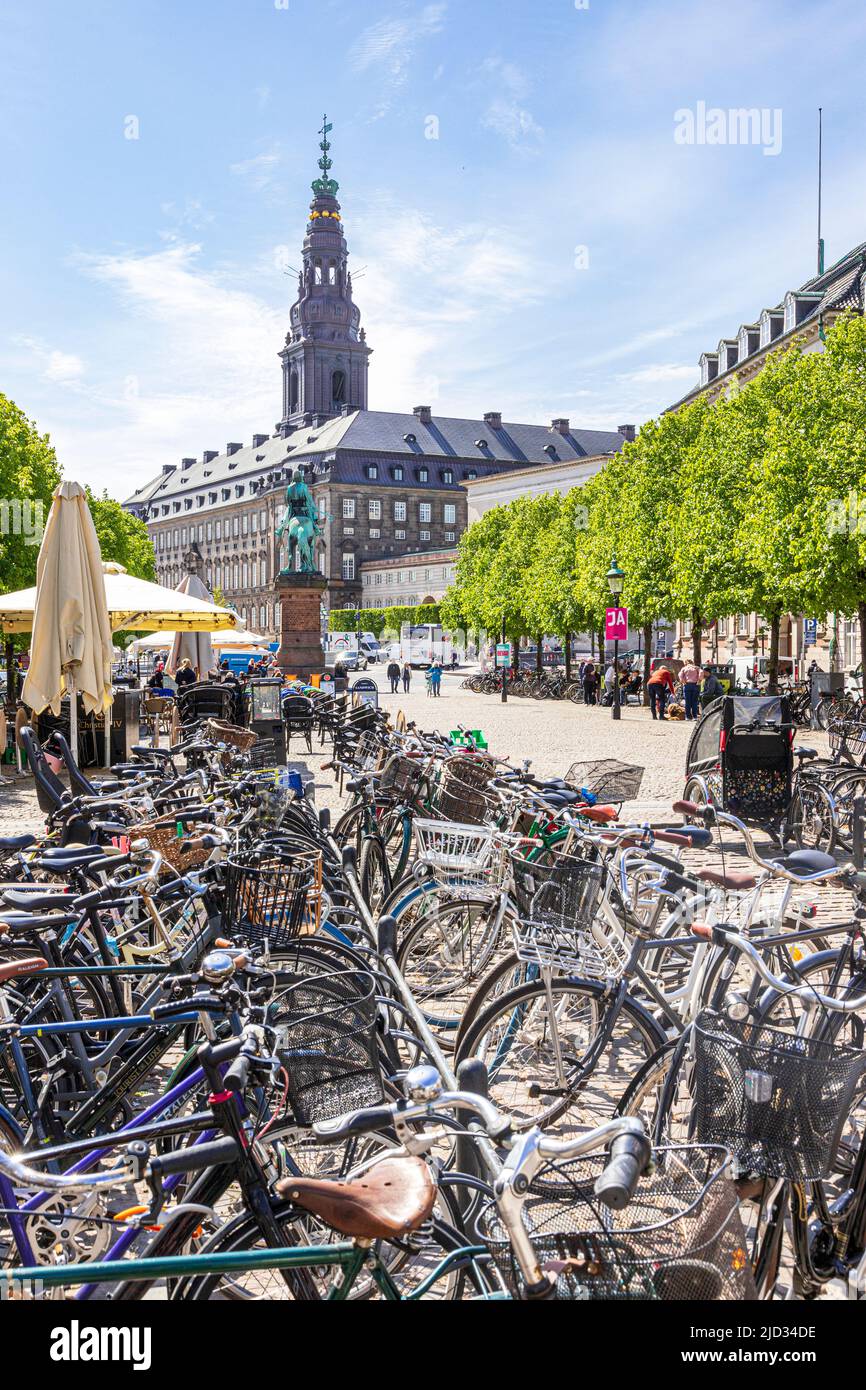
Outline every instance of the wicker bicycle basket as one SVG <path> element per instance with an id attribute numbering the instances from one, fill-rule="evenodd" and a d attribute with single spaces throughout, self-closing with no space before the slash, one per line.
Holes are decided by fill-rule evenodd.
<path id="1" fill-rule="evenodd" d="M 404 756 L 398 753 L 391 756 L 385 764 L 376 785 L 376 794 L 379 799 L 386 798 L 393 801 L 414 801 L 421 791 L 427 777 L 426 762 Z"/>
<path id="2" fill-rule="evenodd" d="M 468 824 L 482 825 L 491 820 L 498 808 L 498 800 L 485 789 L 495 774 L 495 764 L 491 759 L 480 756 L 456 756 L 448 759 L 440 771 L 439 779 L 431 797 L 431 809 L 443 819 Z"/>
<path id="3" fill-rule="evenodd" d="M 252 731 L 222 720 L 212 718 L 207 720 L 205 724 L 205 735 L 211 741 L 217 743 L 223 743 L 241 752 L 246 752 L 253 748 L 258 741 L 258 735 Z"/>
<path id="4" fill-rule="evenodd" d="M 521 1212 L 522 1221 L 543 1272 L 555 1279 L 558 1299 L 591 1301 L 738 1301 L 755 1297 L 735 1190 L 726 1173 L 727 1151 L 716 1147 L 670 1146 L 655 1150 L 656 1167 L 653 1175 L 642 1179 L 632 1203 L 618 1213 L 607 1208 L 596 1198 L 594 1186 L 606 1163 L 604 1154 L 546 1165 L 531 1181 Z M 523 1280 L 495 1200 L 484 1209 L 479 1220 L 479 1231 L 510 1290 L 519 1296 Z"/>
<path id="5" fill-rule="evenodd" d="M 276 1031 L 276 1051 L 288 1078 L 288 1095 L 296 1121 L 305 1127 L 357 1108 L 378 1104 L 384 1098 L 377 1029 L 378 1008 L 373 977 L 364 971 L 350 970 L 303 978 L 276 996 L 269 1011 L 269 1023 Z"/>
<path id="6" fill-rule="evenodd" d="M 182 815 L 145 823 L 130 829 L 128 835 L 130 842 L 140 839 L 146 839 L 152 849 L 161 855 L 165 867 L 184 873 L 202 866 L 211 854 L 211 849 L 200 847 L 187 848 L 189 841 L 207 833 L 207 825 L 196 823 L 185 825 Z"/>
<path id="7" fill-rule="evenodd" d="M 713 1011 L 705 1010 L 696 1018 L 694 1031 L 695 1065 L 694 1081 L 695 1133 L 700 1142 L 724 1144 L 732 1153 L 740 1171 L 800 1181 L 820 1179 L 831 1171 L 841 1133 L 866 1067 L 866 1055 L 861 1049 L 820 1038 L 800 1037 L 771 1026 L 732 1021 Z"/>
<path id="8" fill-rule="evenodd" d="M 229 858 L 226 865 L 222 928 L 224 935 L 244 941 L 254 948 L 267 942 L 270 950 L 282 950 L 301 935 L 312 934 L 318 929 L 321 909 L 322 867 L 321 853 L 311 848 L 265 845 L 262 849 L 239 852 Z"/>

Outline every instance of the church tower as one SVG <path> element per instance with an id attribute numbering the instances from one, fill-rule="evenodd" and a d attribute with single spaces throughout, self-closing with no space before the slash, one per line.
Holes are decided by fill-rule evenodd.
<path id="1" fill-rule="evenodd" d="M 313 192 L 298 282 L 298 297 L 291 310 L 290 327 L 280 356 L 283 370 L 283 416 L 276 428 L 283 437 L 303 423 L 314 424 L 349 410 L 367 409 L 367 377 L 370 352 L 360 321 L 360 313 L 352 299 L 352 281 L 347 266 L 348 254 L 337 194 L 338 182 L 330 177 L 329 134 L 333 127 L 324 117 L 321 132 L 319 167 L 323 173 L 311 183 Z"/>

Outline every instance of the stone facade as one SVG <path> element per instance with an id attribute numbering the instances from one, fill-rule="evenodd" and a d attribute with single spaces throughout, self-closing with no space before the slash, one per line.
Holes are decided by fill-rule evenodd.
<path id="1" fill-rule="evenodd" d="M 440 601 L 455 577 L 457 550 L 453 548 L 439 551 L 411 553 L 393 558 L 366 561 L 361 568 L 363 608 L 384 608 Z"/>

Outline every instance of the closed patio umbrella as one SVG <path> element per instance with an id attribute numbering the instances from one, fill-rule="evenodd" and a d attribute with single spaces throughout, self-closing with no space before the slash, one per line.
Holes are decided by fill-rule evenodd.
<path id="1" fill-rule="evenodd" d="M 200 679 L 204 679 L 214 665 L 214 655 L 209 632 L 175 632 L 166 667 L 169 675 L 174 676 L 182 661 L 188 658 Z M 210 595 L 203 581 L 195 574 L 186 574 L 177 587 L 176 592 L 210 603 Z"/>
<path id="2" fill-rule="evenodd" d="M 75 482 L 63 482 L 55 490 L 37 562 L 37 578 L 31 623 L 32 634 L 30 661 L 21 699 L 37 714 L 48 708 L 59 716 L 63 694 L 68 692 L 70 704 L 70 740 L 74 757 L 78 759 L 77 696 L 80 692 L 86 713 L 107 715 L 113 696 L 111 683 L 112 639 L 99 544 L 84 489 Z"/>

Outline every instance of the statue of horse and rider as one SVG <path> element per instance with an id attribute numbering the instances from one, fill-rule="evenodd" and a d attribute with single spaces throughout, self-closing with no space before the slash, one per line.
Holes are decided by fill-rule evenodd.
<path id="1" fill-rule="evenodd" d="M 278 545 L 287 538 L 288 546 L 287 562 L 279 574 L 288 575 L 296 573 L 314 574 L 318 572 L 315 559 L 314 547 L 316 539 L 324 534 L 320 523 L 315 501 L 300 469 L 295 469 L 292 481 L 286 491 L 287 513 L 278 527 L 276 535 Z"/>

